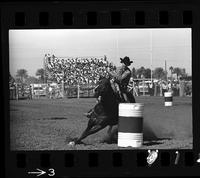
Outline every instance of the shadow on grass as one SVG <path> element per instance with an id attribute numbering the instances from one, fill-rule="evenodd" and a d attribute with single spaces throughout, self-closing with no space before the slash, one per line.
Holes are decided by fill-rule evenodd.
<path id="1" fill-rule="evenodd" d="M 154 132 L 148 125 L 146 122 L 144 125 L 143 133 L 143 137 L 144 145 L 148 146 L 155 145 L 163 144 L 163 140 L 172 140 L 169 138 L 158 138 Z M 116 126 L 115 125 L 110 134 L 106 134 L 102 140 L 103 143 L 112 144 L 117 144 L 118 137 L 117 139 L 118 131 L 118 127 Z"/>
<path id="2" fill-rule="evenodd" d="M 19 111 L 19 109 L 11 108 L 10 107 L 10 112 L 13 111 Z"/>
<path id="3" fill-rule="evenodd" d="M 61 117 L 51 117 L 49 118 L 42 118 L 42 120 L 65 120 L 69 118 Z"/>
<path id="4" fill-rule="evenodd" d="M 169 138 L 158 138 L 154 132 L 148 125 L 147 123 L 144 124 L 143 135 L 143 141 L 145 146 L 147 146 L 158 145 L 163 144 L 163 140 L 172 140 Z M 104 135 L 100 142 L 100 143 L 113 144 L 117 144 L 118 136 L 118 127 L 116 124 L 114 127 L 113 125 L 111 132 L 108 134 Z M 68 144 L 70 141 L 74 141 L 78 138 L 72 138 L 69 137 L 65 139 Z M 92 144 L 85 143 L 81 141 L 79 144 L 81 144 L 85 146 L 90 145 L 94 145 Z"/>
<path id="5" fill-rule="evenodd" d="M 150 146 L 163 144 L 163 142 L 161 141 L 166 140 L 171 140 L 171 138 L 157 138 L 156 140 L 152 140 L 148 141 L 146 139 L 145 143 L 142 144 L 145 146 Z"/>

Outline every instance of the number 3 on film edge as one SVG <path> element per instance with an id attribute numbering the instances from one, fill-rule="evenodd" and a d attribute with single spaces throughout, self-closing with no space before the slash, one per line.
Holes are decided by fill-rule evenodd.
<path id="1" fill-rule="evenodd" d="M 48 176 L 55 176 L 55 170 L 53 168 L 49 168 L 51 169 L 48 169 L 50 173 L 49 172 Z"/>

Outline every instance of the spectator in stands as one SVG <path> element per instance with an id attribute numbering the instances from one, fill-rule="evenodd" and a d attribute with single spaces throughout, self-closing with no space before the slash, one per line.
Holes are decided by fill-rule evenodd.
<path id="1" fill-rule="evenodd" d="M 62 81 L 63 75 L 63 69 L 67 70 L 66 78 L 68 85 L 75 85 L 78 83 L 76 82 L 79 78 L 79 84 L 81 85 L 94 83 L 95 85 L 97 82 L 97 78 L 101 75 L 107 76 L 105 75 L 109 74 L 107 73 L 107 69 L 114 70 L 116 67 L 107 61 L 106 57 L 102 58 L 70 58 L 66 60 L 63 59 L 59 60 L 54 56 L 50 57 L 48 57 L 47 63 L 47 67 L 50 72 L 52 77 L 56 79 L 58 83 Z"/>

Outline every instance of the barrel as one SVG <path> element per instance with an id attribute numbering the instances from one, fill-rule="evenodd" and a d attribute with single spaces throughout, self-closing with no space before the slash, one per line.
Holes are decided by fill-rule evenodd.
<path id="1" fill-rule="evenodd" d="M 172 92 L 165 92 L 164 94 L 165 102 L 165 106 L 172 106 L 173 105 L 172 101 L 173 103 L 173 99 Z"/>
<path id="2" fill-rule="evenodd" d="M 119 110 L 118 137 L 118 146 L 121 147 L 130 147 L 128 146 L 135 147 L 141 147 L 143 143 L 143 112 L 144 104 L 140 103 L 120 103 L 119 106 Z"/>

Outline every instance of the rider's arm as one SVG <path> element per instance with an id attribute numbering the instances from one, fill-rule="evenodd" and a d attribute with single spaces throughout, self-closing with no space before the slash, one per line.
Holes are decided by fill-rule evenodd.
<path id="1" fill-rule="evenodd" d="M 123 72 L 121 72 L 123 69 L 123 67 L 119 67 L 119 68 L 116 69 L 118 70 L 110 71 L 109 70 L 109 75 L 113 78 L 115 79 L 119 76 L 117 75 L 121 75 L 119 74 Z"/>
<path id="2" fill-rule="evenodd" d="M 110 71 L 108 72 L 110 76 L 116 78 L 118 74 L 114 71 Z"/>

